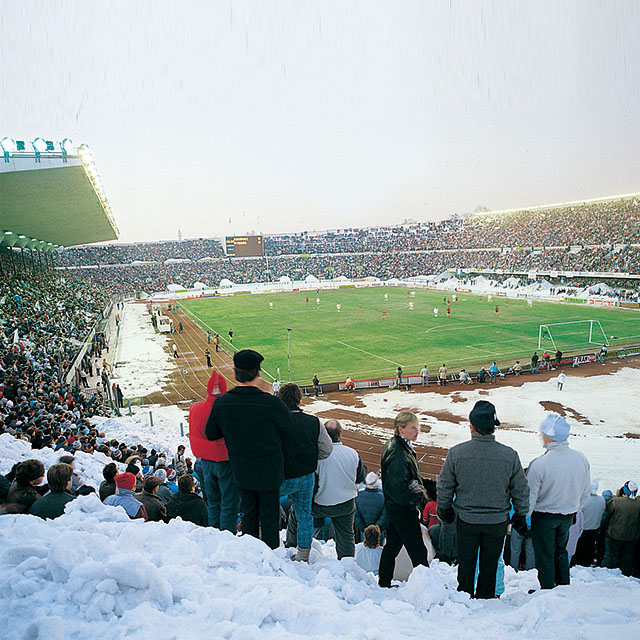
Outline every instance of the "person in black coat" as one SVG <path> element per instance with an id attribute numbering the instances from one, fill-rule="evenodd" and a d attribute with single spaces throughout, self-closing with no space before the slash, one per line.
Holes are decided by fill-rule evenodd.
<path id="1" fill-rule="evenodd" d="M 29 510 L 29 513 L 44 519 L 54 519 L 63 515 L 67 503 L 71 502 L 76 497 L 70 492 L 72 486 L 74 470 L 71 465 L 64 463 L 59 463 L 50 467 L 47 473 L 47 479 L 50 492 L 32 504 Z"/>
<path id="2" fill-rule="evenodd" d="M 387 540 L 381 556 L 379 570 L 379 586 L 390 588 L 395 565 L 395 559 L 404 544 L 414 567 L 421 565 L 428 566 L 428 555 L 422 536 L 420 524 L 418 506 L 426 500 L 426 493 L 420 476 L 415 452 L 411 443 L 416 440 L 420 430 L 418 418 L 412 412 L 402 411 L 395 418 L 395 436 L 384 445 L 381 460 L 383 489 L 388 520 L 387 527 Z"/>
<path id="3" fill-rule="evenodd" d="M 210 413 L 205 430 L 208 440 L 217 440 L 224 437 L 235 483 L 240 493 L 243 533 L 259 538 L 261 533 L 262 540 L 273 549 L 279 547 L 279 490 L 284 478 L 284 464 L 283 441 L 288 438 L 293 429 L 291 413 L 280 399 L 260 389 L 260 383 L 262 355 L 252 350 L 243 350 L 234 354 L 234 372 L 239 385 L 217 398 Z"/>
<path id="4" fill-rule="evenodd" d="M 46 492 L 46 487 L 40 487 L 44 478 L 44 466 L 41 461 L 34 459 L 29 459 L 18 464 L 15 469 L 15 479 L 11 486 L 7 496 L 6 503 L 17 505 L 19 512 L 26 513 L 33 503 L 41 498 L 42 494 Z"/>
<path id="5" fill-rule="evenodd" d="M 161 484 L 161 480 L 157 476 L 153 475 L 148 477 L 144 480 L 142 492 L 136 493 L 135 498 L 141 502 L 145 507 L 149 521 L 167 521 L 167 510 L 165 504 L 158 496 L 158 489 Z"/>
<path id="6" fill-rule="evenodd" d="M 194 493 L 194 478 L 189 474 L 185 474 L 180 477 L 178 481 L 179 492 L 174 494 L 167 505 L 167 519 L 169 520 L 180 517 L 185 521 L 188 521 L 200 526 L 208 526 L 208 512 L 206 504 L 203 499 Z"/>
<path id="7" fill-rule="evenodd" d="M 284 473 L 285 479 L 280 488 L 280 498 L 289 497 L 292 502 L 292 509 L 287 525 L 287 546 L 297 545 L 298 550 L 292 559 L 300 561 L 308 561 L 312 542 L 313 520 L 311 513 L 316 471 L 319 460 L 328 458 L 333 453 L 333 444 L 326 430 L 317 417 L 305 414 L 300 410 L 301 392 L 297 384 L 287 383 L 280 390 L 280 398 L 292 413 L 294 429 L 290 437 L 282 441 L 285 459 Z"/>

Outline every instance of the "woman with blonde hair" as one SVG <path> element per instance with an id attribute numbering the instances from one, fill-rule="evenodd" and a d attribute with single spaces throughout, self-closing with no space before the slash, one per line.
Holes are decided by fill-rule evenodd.
<path id="1" fill-rule="evenodd" d="M 420 506 L 426 502 L 426 494 L 423 486 L 413 445 L 418 437 L 420 426 L 416 415 L 408 411 L 401 411 L 396 417 L 394 423 L 394 435 L 384 446 L 381 458 L 382 482 L 388 518 L 387 523 L 387 539 L 381 555 L 379 570 L 379 586 L 390 588 L 395 566 L 395 560 L 404 544 L 414 567 L 420 565 L 428 566 L 428 555 L 423 539 L 420 524 Z"/>

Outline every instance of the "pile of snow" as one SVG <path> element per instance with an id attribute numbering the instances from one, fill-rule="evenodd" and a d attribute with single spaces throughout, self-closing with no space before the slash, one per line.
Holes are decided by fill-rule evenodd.
<path id="1" fill-rule="evenodd" d="M 5 639 L 83 640 L 92 637 L 104 640 L 135 637 L 256 639 L 329 638 L 379 639 L 423 637 L 467 637 L 503 640 L 538 637 L 549 638 L 599 637 L 604 633 L 620 638 L 635 638 L 640 620 L 640 583 L 611 570 L 578 568 L 571 571 L 572 585 L 528 594 L 537 584 L 534 570 L 516 574 L 509 566 L 505 572 L 505 592 L 500 600 L 476 601 L 456 591 L 456 569 L 436 561 L 428 568 L 418 567 L 398 589 L 380 589 L 373 574 L 363 572 L 351 558 L 336 560 L 332 544 L 313 543 L 310 564 L 292 562 L 286 549 L 269 550 L 261 541 L 176 520 L 167 524 L 129 520 L 122 508 L 104 506 L 94 494 L 71 501 L 62 517 L 48 522 L 29 515 L 0 515 L 0 621 Z"/>

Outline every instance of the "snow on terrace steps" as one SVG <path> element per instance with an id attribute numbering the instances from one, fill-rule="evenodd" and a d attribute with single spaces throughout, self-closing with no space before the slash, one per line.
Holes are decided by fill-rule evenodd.
<path id="1" fill-rule="evenodd" d="M 419 567 L 399 589 L 381 590 L 372 574 L 365 574 L 351 559 L 335 560 L 332 546 L 314 543 L 310 565 L 292 562 L 284 547 L 273 552 L 260 541 L 182 522 L 150 523 L 129 520 L 121 509 L 102 505 L 95 495 L 75 499 L 61 518 L 47 522 L 25 515 L 0 517 L 0 621 L 5 639 L 38 638 L 50 640 L 118 639 L 136 636 L 175 639 L 188 636 L 245 640 L 255 638 L 355 638 L 359 639 L 424 638 L 426 628 L 432 637 L 490 638 L 494 640 L 526 638 L 601 638 L 604 632 L 620 640 L 636 638 L 640 617 L 640 582 L 622 577 L 615 570 L 572 569 L 572 585 L 530 595 L 526 592 L 538 584 L 533 571 L 518 573 L 506 568 L 506 592 L 499 601 L 475 601 L 456 591 L 455 569 L 435 561 L 431 568 Z"/>

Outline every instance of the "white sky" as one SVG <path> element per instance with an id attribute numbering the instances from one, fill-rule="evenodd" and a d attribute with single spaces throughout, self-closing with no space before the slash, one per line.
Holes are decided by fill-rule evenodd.
<path id="1" fill-rule="evenodd" d="M 638 154 L 640 147 L 640 6 L 634 2 L 610 1 L 437 2 L 331 1 L 129 1 L 101 2 L 0 0 L 0 137 L 71 139 L 90 144 L 123 241 L 175 239 L 179 227 L 185 237 L 206 237 L 254 231 L 266 233 L 399 223 L 406 219 L 438 219 L 482 205 L 499 209 L 640 191 Z"/>

